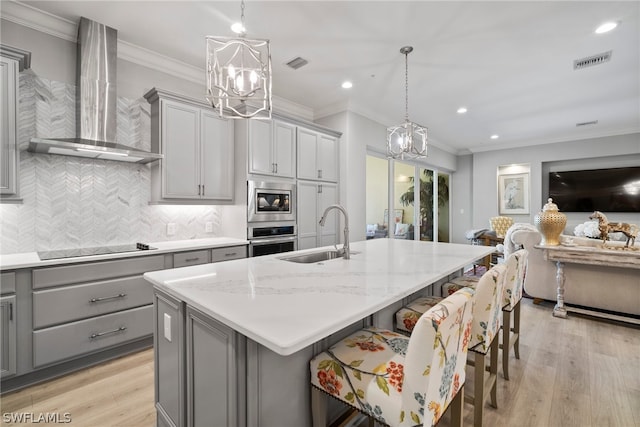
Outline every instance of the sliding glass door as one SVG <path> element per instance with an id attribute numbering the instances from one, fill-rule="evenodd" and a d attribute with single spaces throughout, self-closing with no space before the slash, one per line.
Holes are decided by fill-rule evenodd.
<path id="1" fill-rule="evenodd" d="M 370 154 L 367 156 L 366 201 L 367 239 L 393 236 L 393 238 L 429 241 L 449 242 L 449 220 L 450 216 L 449 205 L 449 194 L 450 174 L 423 167 L 414 163 L 388 160 L 380 155 Z M 388 216 L 389 208 L 393 213 Z M 379 221 L 382 214 L 382 222 Z"/>

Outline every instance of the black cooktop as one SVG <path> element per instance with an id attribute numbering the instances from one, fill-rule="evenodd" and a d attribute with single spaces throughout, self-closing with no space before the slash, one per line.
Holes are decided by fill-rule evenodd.
<path id="1" fill-rule="evenodd" d="M 109 246 L 93 247 L 83 248 L 63 249 L 47 251 L 42 251 L 36 252 L 41 260 L 45 260 L 66 258 L 86 256 L 133 252 L 158 249 L 143 243 L 136 243 L 134 244 L 129 244 Z"/>

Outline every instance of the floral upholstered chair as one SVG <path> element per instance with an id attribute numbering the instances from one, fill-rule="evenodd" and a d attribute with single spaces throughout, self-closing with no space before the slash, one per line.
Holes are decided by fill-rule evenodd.
<path id="1" fill-rule="evenodd" d="M 371 327 L 360 330 L 313 358 L 310 363 L 312 391 L 313 427 L 326 426 L 326 397 L 330 396 L 344 402 L 380 422 L 392 426 L 431 426 L 436 424 L 450 404 L 452 408 L 452 425 L 462 425 L 463 388 L 465 379 L 465 368 L 468 346 L 471 339 L 471 320 L 474 290 L 463 289 L 432 307 L 416 323 L 411 338 L 395 332 Z"/>
<path id="2" fill-rule="evenodd" d="M 504 265 L 506 265 L 505 280 L 502 302 L 503 317 L 502 322 L 503 328 L 501 349 L 502 347 L 502 356 L 503 374 L 505 379 L 509 380 L 509 369 L 508 364 L 510 348 L 514 348 L 516 359 L 520 359 L 519 352 L 520 316 L 520 302 L 522 298 L 527 266 L 528 250 L 521 249 L 508 255 Z M 479 279 L 476 277 L 469 277 L 463 276 L 455 279 L 442 285 L 442 294 L 446 296 L 464 287 L 470 287 L 475 289 Z M 511 314 L 513 311 L 513 326 L 512 328 Z"/>
<path id="3" fill-rule="evenodd" d="M 482 426 L 485 399 L 489 396 L 485 394 L 486 390 L 490 390 L 491 403 L 493 407 L 497 407 L 496 385 L 497 379 L 499 340 L 499 332 L 501 327 L 504 285 L 507 267 L 503 263 L 493 267 L 482 276 L 474 287 L 463 287 L 460 289 L 475 289 L 471 341 L 469 348 L 474 355 L 474 396 L 467 399 L 474 404 L 474 426 Z M 396 313 L 396 328 L 400 330 L 408 330 L 413 335 L 411 319 L 419 315 L 419 313 L 442 299 L 437 297 L 419 298 Z M 489 375 L 485 376 L 486 357 L 489 356 Z"/>
<path id="4" fill-rule="evenodd" d="M 503 374 L 505 379 L 509 380 L 509 368 L 508 364 L 510 349 L 513 346 L 516 359 L 520 359 L 519 350 L 520 322 L 520 303 L 523 295 L 523 291 L 526 275 L 528 256 L 528 251 L 525 249 L 520 249 L 510 255 L 507 261 L 507 269 L 505 281 L 505 286 L 503 298 L 503 337 L 501 346 L 502 350 Z M 511 321 L 513 311 L 513 328 Z"/>

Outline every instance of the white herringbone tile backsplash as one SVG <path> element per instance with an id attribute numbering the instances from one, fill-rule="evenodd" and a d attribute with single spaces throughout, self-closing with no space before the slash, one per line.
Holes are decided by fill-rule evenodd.
<path id="1" fill-rule="evenodd" d="M 147 242 L 212 237 L 219 235 L 220 225 L 220 208 L 215 206 L 172 206 L 150 205 L 150 166 L 119 162 L 53 155 L 35 154 L 25 151 L 31 137 L 71 137 L 75 135 L 75 86 L 42 79 L 29 70 L 20 74 L 20 93 L 18 119 L 20 156 L 19 175 L 22 204 L 0 204 L 0 254 L 130 243 L 140 241 Z M 117 142 L 146 150 L 150 149 L 150 106 L 144 98 L 134 100 L 119 98 L 117 105 Z M 176 223 L 176 235 L 166 237 L 166 224 L 170 222 Z M 205 233 L 206 222 L 213 222 L 214 233 Z"/>

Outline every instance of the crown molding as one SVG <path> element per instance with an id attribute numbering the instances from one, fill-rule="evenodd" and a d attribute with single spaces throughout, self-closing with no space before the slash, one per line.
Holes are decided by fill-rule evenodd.
<path id="1" fill-rule="evenodd" d="M 472 147 L 468 149 L 472 154 L 475 153 L 486 152 L 499 150 L 520 148 L 558 143 L 568 142 L 615 136 L 640 133 L 640 127 L 636 127 L 628 129 L 612 131 L 608 131 L 592 132 L 588 134 L 572 136 L 568 136 L 561 138 L 555 138 L 543 140 L 528 140 L 512 142 L 507 142 L 499 144 L 493 144 L 489 146 L 476 147 Z"/>
<path id="2" fill-rule="evenodd" d="M 205 70 L 167 56 L 159 53 L 130 43 L 122 40 L 118 40 L 118 58 L 149 68 L 163 72 L 197 84 L 205 84 Z"/>
<path id="3" fill-rule="evenodd" d="M 287 116 L 294 116 L 303 120 L 308 121 L 314 121 L 314 110 L 311 108 L 295 102 L 273 95 L 272 98 L 273 110 Z"/>
<path id="4" fill-rule="evenodd" d="M 77 23 L 68 20 L 54 15 L 17 1 L 6 1 L 2 0 L 1 18 L 52 36 L 74 43 L 77 41 Z M 162 54 L 119 39 L 118 44 L 118 58 L 126 61 L 157 70 L 184 80 L 199 84 L 205 84 L 205 74 L 204 70 Z M 307 121 L 312 121 L 314 117 L 313 109 L 277 96 L 273 96 L 274 110 L 286 115 L 292 115 Z"/>
<path id="5" fill-rule="evenodd" d="M 75 43 L 77 39 L 77 23 L 68 20 L 49 13 L 17 1 L 2 1 L 2 6 L 0 9 L 0 14 L 1 18 L 9 21 L 61 39 Z"/>

